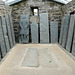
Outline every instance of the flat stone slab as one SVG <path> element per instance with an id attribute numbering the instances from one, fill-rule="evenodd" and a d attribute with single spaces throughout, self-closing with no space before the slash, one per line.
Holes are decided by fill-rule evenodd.
<path id="1" fill-rule="evenodd" d="M 9 42 L 8 37 L 9 36 L 6 36 L 4 37 L 5 41 L 7 51 L 6 49 L 6 51 L 9 52 L 10 50 Z"/>
<path id="2" fill-rule="evenodd" d="M 74 29 L 74 33 L 73 44 L 72 49 L 72 53 L 75 57 L 75 27 Z"/>
<path id="3" fill-rule="evenodd" d="M 6 25 L 5 18 L 6 17 L 2 16 L 2 25 L 4 37 L 5 40 L 6 50 L 8 53 L 10 50 L 9 39 L 8 38 Z"/>
<path id="4" fill-rule="evenodd" d="M 50 68 L 54 66 L 57 67 L 57 66 L 52 57 L 52 53 L 47 49 L 49 48 L 28 48 L 27 53 L 23 61 L 23 62 L 22 66 L 31 67 L 37 67 L 42 66 L 43 67 Z"/>
<path id="5" fill-rule="evenodd" d="M 0 46 L 0 62 L 1 60 L 1 44 Z"/>
<path id="6" fill-rule="evenodd" d="M 41 14 L 40 15 L 40 43 L 49 43 L 49 28 L 48 17 L 48 13 L 43 13 Z"/>
<path id="7" fill-rule="evenodd" d="M 5 18 L 7 27 L 7 31 L 9 40 L 10 48 L 14 47 L 13 46 L 13 43 L 11 30 L 9 19 L 9 17 L 6 13 L 5 16 Z"/>
<path id="8" fill-rule="evenodd" d="M 61 28 L 60 33 L 59 44 L 62 45 L 62 40 L 64 27 L 65 19 L 65 17 L 63 17 L 61 23 Z"/>
<path id="9" fill-rule="evenodd" d="M 50 32 L 51 36 L 51 43 L 58 43 L 58 22 L 50 22 L 50 30 L 51 34 Z"/>
<path id="10" fill-rule="evenodd" d="M 65 18 L 64 28 L 63 32 L 62 41 L 62 45 L 65 49 L 66 47 L 67 40 L 68 36 L 68 33 L 70 21 L 70 15 L 66 15 Z"/>
<path id="11" fill-rule="evenodd" d="M 27 51 L 27 53 L 23 62 L 22 66 L 33 67 L 38 67 L 39 65 L 38 61 L 39 63 L 38 58 L 38 53 L 36 48 L 29 48 Z"/>
<path id="12" fill-rule="evenodd" d="M 13 26 L 13 23 L 11 14 L 10 13 L 9 17 L 11 30 L 12 35 L 13 45 L 15 45 L 15 38 Z"/>
<path id="13" fill-rule="evenodd" d="M 6 54 L 6 50 L 4 38 L 2 27 L 1 18 L 0 16 L 0 40 L 1 52 L 3 58 Z"/>
<path id="14" fill-rule="evenodd" d="M 31 25 L 31 33 L 32 43 L 37 44 L 38 42 L 38 24 L 35 22 L 34 21 Z"/>
<path id="15" fill-rule="evenodd" d="M 0 40 L 1 46 L 1 52 L 3 58 L 6 54 L 6 49 L 4 40 L 2 40 L 1 42 Z"/>
<path id="16" fill-rule="evenodd" d="M 60 48 L 58 44 L 17 44 L 11 51 L 7 57 L 4 61 L 0 66 L 0 74 L 3 75 L 11 75 L 9 74 L 14 75 L 26 75 L 24 74 L 29 75 L 63 75 L 63 71 L 64 73 L 64 75 L 75 75 L 75 61 Z M 40 57 L 41 65 L 42 63 L 44 64 L 48 64 L 50 62 L 49 66 L 47 65 L 43 66 L 43 64 L 41 67 L 40 63 L 38 67 L 33 66 L 35 67 L 31 67 L 23 66 L 24 59 L 27 55 L 28 53 L 28 55 L 31 54 L 29 57 L 33 56 L 32 54 L 37 55 L 37 52 L 38 54 L 39 52 L 38 57 Z M 27 50 L 29 49 L 33 49 L 29 51 L 29 54 L 28 51 Z M 55 64 L 51 63 L 51 62 L 52 60 L 54 63 Z M 37 50 L 34 49 L 38 49 L 38 53 Z M 31 58 L 33 59 L 35 58 L 35 57 Z M 32 59 L 31 61 L 33 61 Z"/>
<path id="17" fill-rule="evenodd" d="M 70 24 L 68 33 L 68 37 L 66 47 L 67 51 L 69 51 L 70 53 L 72 41 L 74 29 L 75 21 L 75 15 L 71 15 Z"/>
<path id="18" fill-rule="evenodd" d="M 49 35 L 49 33 L 48 35 L 49 31 L 45 32 L 40 32 L 40 36 L 41 34 L 40 39 L 40 43 L 43 43 L 44 44 L 49 42 L 49 37 L 48 39 Z"/>
<path id="19" fill-rule="evenodd" d="M 53 59 L 52 54 L 52 52 L 47 49 L 49 48 L 36 48 L 38 49 L 39 57 L 38 56 L 39 60 L 39 65 L 45 68 L 50 68 L 55 66 L 56 68 L 57 66 L 57 65 Z"/>
<path id="20" fill-rule="evenodd" d="M 20 17 L 20 34 L 19 39 L 19 43 L 29 43 L 29 15 L 27 14 L 22 14 Z"/>

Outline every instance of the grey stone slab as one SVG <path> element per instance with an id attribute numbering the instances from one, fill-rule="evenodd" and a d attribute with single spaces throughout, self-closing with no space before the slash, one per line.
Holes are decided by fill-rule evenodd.
<path id="1" fill-rule="evenodd" d="M 75 27 L 74 29 L 74 33 L 73 44 L 72 49 L 72 53 L 75 57 Z"/>
<path id="2" fill-rule="evenodd" d="M 27 14 L 22 14 L 20 17 L 20 31 L 19 42 L 22 43 L 28 43 L 29 41 L 29 15 Z"/>
<path id="3" fill-rule="evenodd" d="M 61 23 L 61 28 L 60 33 L 59 44 L 62 45 L 62 39 L 63 35 L 64 25 L 65 17 L 63 17 Z"/>
<path id="4" fill-rule="evenodd" d="M 66 47 L 66 45 L 68 36 L 68 32 L 70 20 L 70 15 L 66 15 L 65 18 L 64 28 L 63 32 L 62 41 L 62 45 L 65 49 Z"/>
<path id="5" fill-rule="evenodd" d="M 48 13 L 43 13 L 41 14 L 40 15 L 40 43 L 49 43 L 49 26 L 48 17 Z"/>
<path id="6" fill-rule="evenodd" d="M 8 36 L 3 37 L 5 38 L 6 49 L 8 49 L 5 51 L 9 52 L 10 50 L 9 42 L 8 37 Z"/>
<path id="7" fill-rule="evenodd" d="M 58 41 L 58 22 L 50 22 L 50 26 L 51 38 L 51 43 L 57 43 Z"/>
<path id="8" fill-rule="evenodd" d="M 67 51 L 69 51 L 70 53 L 71 49 L 72 41 L 74 29 L 75 21 L 75 15 L 71 15 L 70 24 L 68 33 L 68 37 L 66 47 Z"/>
<path id="9" fill-rule="evenodd" d="M 40 32 L 41 37 L 40 38 L 40 43 L 45 43 L 43 44 L 48 43 L 49 43 L 49 37 L 48 39 L 49 35 L 49 33 L 48 35 L 49 31 L 45 32 Z"/>
<path id="10" fill-rule="evenodd" d="M 2 25 L 4 36 L 8 36 L 7 33 L 6 25 L 5 18 L 4 16 L 1 16 L 2 20 Z"/>
<path id="11" fill-rule="evenodd" d="M 12 36 L 13 43 L 15 46 L 15 38 L 13 26 L 12 16 L 10 14 L 9 16 L 10 24 Z"/>
<path id="12" fill-rule="evenodd" d="M 6 25 L 5 18 L 6 17 L 2 16 L 2 25 L 3 31 L 5 42 L 6 48 L 8 53 L 10 50 L 9 42 L 8 38 Z"/>
<path id="13" fill-rule="evenodd" d="M 42 23 L 40 23 L 40 32 L 45 32 L 49 30 L 47 26 L 46 26 Z"/>
<path id="14" fill-rule="evenodd" d="M 6 54 L 6 49 L 5 44 L 3 39 L 1 42 L 0 40 L 1 46 L 1 50 L 2 56 L 3 58 Z"/>
<path id="15" fill-rule="evenodd" d="M 6 13 L 5 15 L 5 19 L 6 21 L 7 31 L 9 40 L 10 48 L 14 47 L 13 46 L 13 43 L 11 30 L 9 19 L 9 17 Z"/>
<path id="16" fill-rule="evenodd" d="M 6 54 L 6 49 L 4 37 L 3 32 L 2 26 L 1 17 L 0 18 L 0 39 L 1 51 L 2 56 L 3 58 Z"/>
<path id="17" fill-rule="evenodd" d="M 45 68 L 50 68 L 54 66 L 56 67 L 57 65 L 55 61 L 53 60 L 52 53 L 49 49 L 48 51 L 48 48 L 38 48 L 39 58 L 38 56 L 39 60 L 39 65 Z"/>
<path id="18" fill-rule="evenodd" d="M 38 52 L 36 48 L 28 48 L 28 50 L 24 59 L 22 66 L 33 67 L 38 67 L 39 65 L 38 56 Z"/>
<path id="19" fill-rule="evenodd" d="M 0 62 L 1 60 L 1 44 L 0 46 Z"/>
<path id="20" fill-rule="evenodd" d="M 38 43 L 38 24 L 35 22 L 34 21 L 31 25 L 31 33 L 32 43 L 36 43 L 34 44 Z"/>

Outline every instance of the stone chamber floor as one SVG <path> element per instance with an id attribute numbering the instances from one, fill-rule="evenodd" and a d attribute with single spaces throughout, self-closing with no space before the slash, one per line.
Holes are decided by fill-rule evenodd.
<path id="1" fill-rule="evenodd" d="M 19 44 L 15 45 L 13 49 L 10 51 L 8 55 L 0 66 L 0 75 L 75 75 L 75 61 L 64 51 L 63 50 L 58 44 Z"/>

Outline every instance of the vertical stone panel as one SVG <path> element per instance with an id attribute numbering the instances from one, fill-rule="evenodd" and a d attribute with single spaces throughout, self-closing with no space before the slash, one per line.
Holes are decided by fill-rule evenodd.
<path id="1" fill-rule="evenodd" d="M 2 25 L 3 31 L 5 42 L 7 52 L 9 52 L 10 49 L 9 42 L 8 38 L 6 25 L 5 18 L 6 17 L 2 16 Z"/>
<path id="2" fill-rule="evenodd" d="M 9 19 L 8 15 L 6 13 L 5 15 L 6 23 L 8 35 L 10 46 L 11 49 L 13 47 L 13 43 L 11 30 Z"/>
<path id="3" fill-rule="evenodd" d="M 40 43 L 49 43 L 49 28 L 48 17 L 48 13 L 43 13 L 41 14 L 40 15 Z"/>
<path id="4" fill-rule="evenodd" d="M 1 60 L 1 44 L 0 46 L 0 62 Z"/>
<path id="5" fill-rule="evenodd" d="M 2 24 L 2 20 L 0 16 L 0 39 L 1 51 L 1 52 L 3 58 L 6 54 L 6 49 L 5 42 L 3 34 Z"/>
<path id="6" fill-rule="evenodd" d="M 31 33 L 32 43 L 36 43 L 34 44 L 38 43 L 38 24 L 35 22 L 34 21 L 31 25 Z"/>
<path id="7" fill-rule="evenodd" d="M 50 22 L 50 26 L 51 38 L 51 43 L 57 43 L 58 41 L 58 22 Z"/>
<path id="8" fill-rule="evenodd" d="M 74 29 L 74 33 L 73 44 L 72 49 L 72 53 L 75 57 L 75 27 Z"/>
<path id="9" fill-rule="evenodd" d="M 70 53 L 71 49 L 72 41 L 74 29 L 75 21 L 75 15 L 71 15 L 70 24 L 68 33 L 68 37 L 66 47 L 67 51 L 69 51 Z"/>
<path id="10" fill-rule="evenodd" d="M 63 32 L 64 28 L 64 24 L 65 18 L 63 16 L 61 23 L 61 27 L 60 34 L 59 43 L 61 46 L 62 42 Z"/>
<path id="11" fill-rule="evenodd" d="M 14 32 L 12 19 L 11 15 L 9 15 L 10 24 L 12 36 L 13 43 L 15 46 L 15 39 Z"/>
<path id="12" fill-rule="evenodd" d="M 70 19 L 70 15 L 66 15 L 65 18 L 64 28 L 63 32 L 62 41 L 62 45 L 65 49 L 66 46 L 68 35 L 69 24 L 70 22 L 69 23 Z"/>
<path id="13" fill-rule="evenodd" d="M 19 43 L 29 43 L 29 15 L 27 14 L 22 14 L 20 17 L 20 34 L 19 39 Z"/>

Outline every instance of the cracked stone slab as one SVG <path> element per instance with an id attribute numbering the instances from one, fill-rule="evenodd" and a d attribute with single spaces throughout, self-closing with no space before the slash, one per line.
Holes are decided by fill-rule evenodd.
<path id="1" fill-rule="evenodd" d="M 26 75 L 24 74 L 29 75 L 63 75 L 64 72 L 64 75 L 75 75 L 75 62 L 70 56 L 65 53 L 61 47 L 60 48 L 58 44 L 18 44 L 16 45 L 15 46 L 11 51 L 11 53 L 9 53 L 9 54 L 5 60 L 4 61 L 2 65 L 1 63 L 0 70 L 0 74 L 3 75 L 11 75 L 9 74 L 14 75 Z M 52 60 L 56 63 L 53 63 L 58 65 L 57 68 L 55 64 L 53 67 L 53 64 L 49 65 L 51 67 L 45 67 L 41 66 L 37 67 L 30 67 L 22 66 L 22 63 L 24 59 L 27 52 L 27 48 L 28 49 L 31 48 L 37 48 L 39 52 L 40 51 L 42 47 L 42 51 L 44 50 L 44 47 L 47 51 L 45 54 L 45 51 L 43 52 L 40 52 L 40 56 L 41 54 L 42 53 L 44 56 L 44 54 L 48 55 L 46 57 L 49 55 L 50 57 L 51 55 L 50 60 L 51 60 L 50 63 Z M 45 60 L 47 61 L 48 60 L 47 57 Z M 42 60 L 45 58 L 40 59 Z M 48 51 L 49 49 L 49 53 Z"/>
<path id="2" fill-rule="evenodd" d="M 56 67 L 57 66 L 55 62 L 53 61 L 52 52 L 47 49 L 49 48 L 38 48 L 39 56 L 39 65 L 45 68 L 49 68 L 55 66 Z"/>
<path id="3" fill-rule="evenodd" d="M 64 28 L 63 32 L 62 41 L 62 45 L 65 49 L 66 47 L 66 46 L 68 35 L 69 26 L 70 20 L 70 15 L 66 15 L 65 18 Z"/>
<path id="4" fill-rule="evenodd" d="M 39 66 L 38 59 L 38 52 L 36 48 L 28 48 L 26 55 L 23 62 L 22 66 L 33 67 L 38 67 Z"/>
<path id="5" fill-rule="evenodd" d="M 50 22 L 50 26 L 51 38 L 51 43 L 57 43 L 58 41 L 58 22 Z"/>
<path id="6" fill-rule="evenodd" d="M 35 22 L 34 21 L 31 25 L 31 33 L 32 43 L 33 43 L 37 44 L 38 42 L 38 24 Z"/>
<path id="7" fill-rule="evenodd" d="M 75 15 L 71 15 L 70 24 L 68 33 L 68 37 L 66 47 L 67 51 L 69 51 L 70 53 L 72 41 L 74 29 L 75 21 Z"/>

